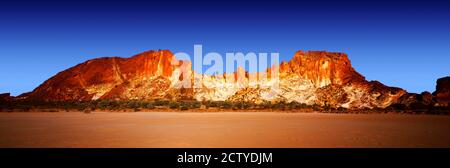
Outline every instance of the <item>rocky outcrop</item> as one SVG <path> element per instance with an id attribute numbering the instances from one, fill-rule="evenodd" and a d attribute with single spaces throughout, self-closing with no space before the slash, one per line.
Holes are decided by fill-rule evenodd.
<path id="1" fill-rule="evenodd" d="M 1 93 L 0 96 L 0 102 L 7 101 L 13 100 L 12 99 L 13 97 L 9 94 L 11 93 Z"/>
<path id="2" fill-rule="evenodd" d="M 413 93 L 407 93 L 400 97 L 396 103 L 397 105 L 399 104 L 405 106 L 403 107 L 415 108 L 419 108 L 417 107 L 423 108 L 430 107 L 435 105 L 435 101 L 433 100 L 433 96 L 431 93 L 427 92 L 422 92 L 421 94 Z"/>
<path id="3" fill-rule="evenodd" d="M 310 51 L 308 52 L 298 51 L 294 56 L 292 60 L 288 62 L 282 62 L 280 66 L 280 73 L 295 74 L 302 78 L 309 80 L 317 87 L 324 87 L 331 84 L 343 85 L 348 83 L 357 82 L 361 82 L 365 81 L 364 77 L 354 70 L 346 54 L 342 53 L 338 53 L 319 51 Z"/>
<path id="4" fill-rule="evenodd" d="M 357 108 L 384 108 L 396 102 L 407 92 L 402 89 L 386 86 L 376 81 L 368 81 L 352 67 L 347 55 L 342 53 L 334 53 L 321 51 L 297 52 L 289 62 L 282 62 L 279 66 L 279 81 L 272 77 L 261 80 L 261 76 L 265 75 L 270 76 L 270 72 L 278 65 L 270 68 L 265 72 L 257 73 L 247 73 L 244 68 L 239 68 L 235 73 L 212 76 L 203 74 L 197 74 L 192 71 L 191 63 L 186 61 L 177 61 L 173 54 L 167 50 L 148 51 L 129 58 L 107 57 L 90 60 L 61 72 L 46 81 L 33 91 L 22 96 L 31 99 L 35 99 L 51 101 L 112 99 L 117 100 L 134 100 L 169 99 L 176 100 L 187 99 L 223 101 L 245 101 L 259 103 L 266 101 L 277 102 L 297 102 L 311 105 L 316 104 L 334 107 Z M 179 87 L 183 78 L 187 78 L 191 83 L 191 87 Z M 260 77 L 256 81 L 248 79 L 253 77 Z M 192 87 L 195 81 L 200 87 Z"/>
<path id="5" fill-rule="evenodd" d="M 198 100 L 219 100 L 259 102 L 268 101 L 298 102 L 310 105 L 316 104 L 333 107 L 358 108 L 371 108 L 375 107 L 384 108 L 397 101 L 406 91 L 399 88 L 385 86 L 379 82 L 375 81 L 366 81 L 364 77 L 354 70 L 346 54 L 340 53 L 333 53 L 321 51 L 312 51 L 308 52 L 298 51 L 290 62 L 282 62 L 279 67 L 279 82 L 272 82 L 271 78 L 253 83 L 247 79 L 241 80 L 235 85 L 228 83 L 223 77 L 213 78 L 203 75 L 203 82 L 211 86 L 206 89 L 196 89 L 194 97 Z M 254 74 L 244 73 L 247 78 L 252 75 L 262 76 L 260 74 Z M 244 88 L 238 88 L 243 83 L 248 85 Z M 273 67 L 267 70 L 269 76 Z"/>
<path id="6" fill-rule="evenodd" d="M 450 104 L 450 76 L 446 76 L 448 77 L 444 77 L 437 80 L 436 91 L 434 92 L 433 93 L 435 100 L 438 106 L 449 106 Z"/>
<path id="7" fill-rule="evenodd" d="M 51 100 L 49 101 L 62 100 L 85 100 L 108 99 L 137 99 L 160 98 L 166 97 L 166 93 L 170 90 L 171 80 L 171 76 L 175 69 L 179 68 L 183 62 L 178 65 L 171 65 L 176 59 L 170 51 L 166 50 L 149 51 L 134 56 L 130 58 L 108 57 L 93 59 L 80 64 L 59 73 L 43 83 L 32 92 L 26 96 L 32 99 Z"/>

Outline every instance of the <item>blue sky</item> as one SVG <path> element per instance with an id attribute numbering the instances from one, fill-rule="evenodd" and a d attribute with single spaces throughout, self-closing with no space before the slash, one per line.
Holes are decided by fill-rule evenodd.
<path id="1" fill-rule="evenodd" d="M 364 2 L 340 1 L 286 2 L 282 0 L 250 2 L 239 1 L 213 2 L 191 1 L 187 2 L 167 0 L 162 2 L 120 1 L 95 1 L 54 2 L 45 0 L 39 3 L 31 1 L 0 2 L 0 92 L 10 92 L 15 95 L 30 91 L 49 78 L 59 72 L 89 59 L 105 56 L 117 56 L 128 57 L 143 51 L 154 49 L 168 49 L 174 52 L 184 52 L 193 53 L 193 44 L 202 44 L 205 52 L 214 51 L 223 54 L 227 52 L 279 52 L 282 60 L 290 60 L 297 50 L 322 50 L 347 53 L 355 69 L 369 80 L 378 80 L 387 85 L 401 87 L 411 92 L 434 91 L 436 78 L 450 75 L 450 2 L 429 0 L 425 1 L 368 1 Z"/>

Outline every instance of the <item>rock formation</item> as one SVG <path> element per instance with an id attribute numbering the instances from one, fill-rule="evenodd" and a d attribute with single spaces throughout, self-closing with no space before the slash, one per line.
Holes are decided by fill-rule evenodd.
<path id="1" fill-rule="evenodd" d="M 167 50 L 159 51 L 148 51 L 134 56 L 130 58 L 108 57 L 90 60 L 75 66 L 59 73 L 43 83 L 32 92 L 25 95 L 31 99 L 38 99 L 51 101 L 74 100 L 118 99 L 138 99 L 161 98 L 165 98 L 168 90 L 170 90 L 171 80 L 171 76 L 175 69 L 180 68 L 184 62 L 179 62 L 179 65 L 172 65 L 172 61 L 177 61 L 171 52 Z M 188 91 L 184 91 L 183 96 L 188 96 L 192 94 Z M 177 92 L 177 90 L 171 90 L 173 92 Z"/>
<path id="2" fill-rule="evenodd" d="M 386 86 L 377 81 L 368 81 L 360 74 L 354 70 L 346 54 L 320 51 L 312 51 L 308 52 L 298 51 L 289 62 L 282 62 L 279 66 L 279 81 L 274 78 L 261 78 L 269 75 L 274 67 L 269 68 L 266 72 L 252 73 L 245 72 L 243 68 L 238 69 L 236 73 L 219 75 L 214 76 L 194 73 L 190 62 L 177 60 L 171 52 L 167 50 L 159 51 L 148 51 L 129 58 L 107 57 L 90 60 L 63 71 L 50 78 L 30 93 L 22 95 L 23 98 L 51 101 L 80 100 L 84 101 L 102 99 L 125 100 L 135 100 L 170 99 L 175 100 L 186 99 L 222 101 L 248 101 L 256 103 L 261 103 L 266 101 L 275 102 L 297 102 L 311 105 L 316 104 L 333 107 L 356 108 L 383 108 L 407 98 L 408 94 L 404 89 Z M 438 80 L 438 88 L 434 94 L 438 103 L 449 103 L 449 78 Z M 192 84 L 196 82 L 198 87 L 178 87 L 183 85 L 183 77 Z M 425 93 L 420 97 L 429 103 L 433 101 L 430 94 Z M 259 80 L 250 80 L 253 76 Z"/>
<path id="3" fill-rule="evenodd" d="M 434 92 L 433 93 L 434 96 L 438 106 L 449 106 L 450 104 L 450 76 L 446 76 L 448 77 L 444 77 L 437 80 L 436 91 Z"/>
<path id="4" fill-rule="evenodd" d="M 11 93 L 1 93 L 0 96 L 0 102 L 9 101 L 13 99 L 13 97 L 9 94 Z"/>

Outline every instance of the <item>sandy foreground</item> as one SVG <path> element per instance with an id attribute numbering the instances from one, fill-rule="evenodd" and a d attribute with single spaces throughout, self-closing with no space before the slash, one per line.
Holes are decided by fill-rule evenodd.
<path id="1" fill-rule="evenodd" d="M 386 114 L 339 114 L 305 113 L 245 112 L 228 112 L 206 113 L 184 112 L 133 112 L 125 113 L 101 112 L 88 114 L 75 112 L 46 113 L 34 112 L 32 113 L 0 113 L 0 147 L 450 147 L 450 116 L 414 115 Z"/>

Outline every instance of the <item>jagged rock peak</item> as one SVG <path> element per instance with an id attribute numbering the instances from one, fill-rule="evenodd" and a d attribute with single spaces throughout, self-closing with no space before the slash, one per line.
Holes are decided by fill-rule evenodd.
<path id="1" fill-rule="evenodd" d="M 360 82 L 365 81 L 364 77 L 354 70 L 346 54 L 342 53 L 333 52 L 317 51 L 307 51 L 309 52 L 297 51 L 292 60 L 288 62 L 282 62 L 280 66 L 280 72 L 285 73 L 291 74 L 295 74 L 310 80 L 318 87 L 322 87 L 326 86 L 330 84 L 338 84 L 340 85 L 352 82 Z"/>

